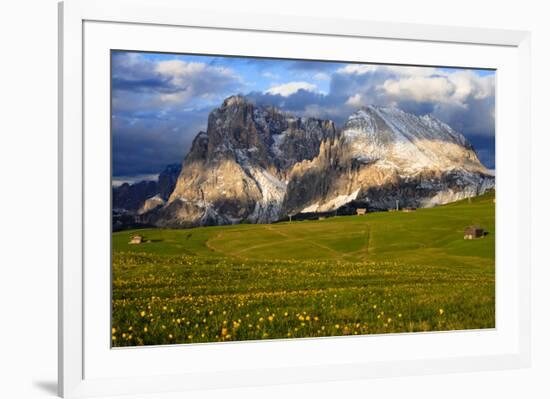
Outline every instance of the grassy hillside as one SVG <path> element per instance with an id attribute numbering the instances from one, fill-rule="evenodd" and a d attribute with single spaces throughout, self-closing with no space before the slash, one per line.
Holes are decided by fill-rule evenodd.
<path id="1" fill-rule="evenodd" d="M 471 200 L 409 213 L 392 212 L 266 225 L 242 225 L 196 228 L 186 230 L 152 229 L 113 233 L 113 345 L 117 346 L 255 339 L 481 328 L 494 327 L 495 218 L 493 192 Z M 479 224 L 489 233 L 481 239 L 469 241 L 463 239 L 464 228 L 472 224 Z M 138 245 L 128 245 L 129 237 L 138 233 L 151 242 Z"/>

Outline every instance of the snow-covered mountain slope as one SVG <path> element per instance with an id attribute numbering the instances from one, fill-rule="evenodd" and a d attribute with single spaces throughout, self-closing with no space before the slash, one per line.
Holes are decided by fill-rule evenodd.
<path id="1" fill-rule="evenodd" d="M 370 106 L 352 113 L 338 138 L 321 144 L 319 156 L 310 162 L 303 162 L 296 165 L 290 176 L 283 212 L 289 214 L 312 211 L 321 212 L 333 211 L 342 205 L 341 198 L 348 198 L 359 205 L 377 209 L 385 209 L 395 206 L 396 199 L 404 206 L 425 207 L 441 204 L 480 194 L 494 187 L 494 177 L 480 162 L 472 146 L 463 135 L 432 116 L 417 116 L 398 109 Z"/>
<path id="2" fill-rule="evenodd" d="M 389 208 L 399 200 L 403 206 L 432 206 L 479 194 L 494 186 L 494 178 L 479 161 L 474 149 L 464 136 L 432 116 L 416 116 L 397 109 L 371 106 L 359 110 L 351 115 L 342 130 L 338 132 L 333 121 L 297 117 L 272 107 L 257 106 L 241 96 L 231 96 L 209 115 L 207 131 L 198 133 L 183 163 L 182 171 L 167 202 L 144 215 L 154 225 L 179 227 L 236 223 L 244 221 L 255 223 L 269 223 L 300 212 L 327 212 L 352 204 L 379 209 Z"/>
<path id="3" fill-rule="evenodd" d="M 342 133 L 343 138 L 350 156 L 365 163 L 379 161 L 391 166 L 401 169 L 404 173 L 412 173 L 428 169 L 445 171 L 455 169 L 459 167 L 469 170 L 486 171 L 478 159 L 473 148 L 463 135 L 455 131 L 449 126 L 430 115 L 420 116 L 413 115 L 396 108 L 386 108 L 370 106 L 356 112 L 350 116 Z"/>

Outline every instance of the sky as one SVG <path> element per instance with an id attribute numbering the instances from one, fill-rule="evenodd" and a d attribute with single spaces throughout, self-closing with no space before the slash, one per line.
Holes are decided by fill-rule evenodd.
<path id="1" fill-rule="evenodd" d="M 240 94 L 246 96 L 257 104 L 270 104 L 300 116 L 307 116 L 334 120 L 340 128 L 352 112 L 365 105 L 394 106 L 418 115 L 432 114 L 466 136 L 474 146 L 482 163 L 490 169 L 494 169 L 495 155 L 495 72 L 490 70 L 403 66 L 338 62 L 173 54 L 112 51 L 112 108 L 113 176 L 116 181 L 135 181 L 154 178 L 168 164 L 181 163 L 197 133 L 206 129 L 208 113 L 220 105 L 229 95 Z"/>

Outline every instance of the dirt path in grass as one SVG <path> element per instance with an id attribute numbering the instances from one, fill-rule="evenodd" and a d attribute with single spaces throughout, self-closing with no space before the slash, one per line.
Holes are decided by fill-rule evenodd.
<path id="1" fill-rule="evenodd" d="M 287 238 L 287 241 L 302 241 L 317 247 L 327 250 L 332 253 L 336 254 L 339 258 L 343 256 L 343 254 L 327 246 L 308 240 L 304 238 L 299 238 L 293 237 L 287 234 L 282 232 L 275 229 L 271 225 L 267 226 L 266 225 L 266 229 L 270 231 L 283 237 Z"/>
<path id="2" fill-rule="evenodd" d="M 371 246 L 372 228 L 370 224 L 366 224 L 366 228 L 363 232 L 364 236 L 364 242 L 363 246 L 359 250 L 351 252 L 349 252 L 343 255 L 345 257 L 354 257 L 361 254 L 367 256 L 369 255 Z"/>
<path id="3" fill-rule="evenodd" d="M 244 253 L 256 249 L 277 246 L 281 246 L 287 243 L 302 241 L 314 246 L 330 252 L 334 257 L 341 258 L 345 255 L 329 247 L 304 238 L 298 238 L 282 232 L 270 225 L 265 225 L 264 229 L 270 232 L 278 235 L 284 238 L 282 241 L 272 242 L 253 245 L 233 252 L 223 252 L 218 249 L 212 244 L 217 240 L 222 238 L 224 232 L 220 232 L 210 239 L 206 241 L 206 246 L 211 250 L 219 253 L 223 253 L 228 255 L 242 258 Z"/>
<path id="4" fill-rule="evenodd" d="M 223 238 L 223 232 L 220 232 L 210 239 L 206 241 L 206 246 L 212 251 L 225 254 L 236 257 L 242 258 L 244 253 L 256 249 L 277 246 L 281 246 L 287 243 L 301 241 L 313 246 L 329 252 L 332 257 L 342 259 L 352 257 L 361 253 L 368 255 L 369 251 L 371 232 L 371 226 L 367 224 L 366 230 L 364 231 L 365 237 L 365 244 L 360 250 L 349 253 L 342 253 L 330 247 L 305 238 L 295 237 L 283 232 L 271 225 L 267 225 L 263 226 L 265 230 L 278 235 L 285 239 L 281 241 L 258 244 L 246 247 L 233 252 L 227 252 L 219 250 L 212 243 Z"/>
<path id="5" fill-rule="evenodd" d="M 220 232 L 211 238 L 206 241 L 206 246 L 211 250 L 215 252 L 230 256 L 241 257 L 241 254 L 250 250 L 278 245 L 282 243 L 280 242 L 272 242 L 260 244 L 249 246 L 239 250 L 232 252 L 222 251 L 211 244 L 211 243 L 222 238 L 224 232 Z M 287 239 L 282 242 L 290 242 L 291 240 Z"/>

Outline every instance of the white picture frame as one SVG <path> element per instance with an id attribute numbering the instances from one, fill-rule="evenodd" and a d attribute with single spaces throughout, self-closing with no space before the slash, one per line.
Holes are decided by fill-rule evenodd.
<path id="1" fill-rule="evenodd" d="M 197 12 L 171 0 L 119 0 L 101 1 L 67 0 L 59 4 L 59 102 L 59 382 L 59 394 L 64 397 L 75 397 L 114 394 L 140 394 L 167 391 L 337 380 L 526 367 L 530 361 L 530 255 L 529 250 L 530 204 L 530 37 L 529 32 L 361 21 L 331 20 L 263 14 Z M 497 228 L 500 242 L 497 246 L 497 282 L 497 302 L 507 300 L 507 312 L 497 313 L 497 329 L 490 335 L 477 332 L 455 332 L 420 334 L 400 334 L 378 339 L 376 345 L 392 345 L 396 352 L 413 344 L 416 350 L 403 357 L 398 353 L 370 358 L 349 355 L 356 348 L 376 342 L 371 338 L 339 338 L 223 344 L 223 351 L 217 349 L 220 345 L 192 346 L 185 358 L 236 356 L 243 357 L 234 367 L 216 368 L 190 366 L 184 371 L 172 367 L 181 347 L 116 350 L 116 358 L 107 358 L 113 351 L 89 327 L 108 318 L 108 307 L 102 306 L 110 298 L 104 298 L 105 276 L 91 273 L 86 267 L 91 252 L 85 237 L 94 223 L 85 223 L 85 213 L 91 211 L 94 200 L 89 193 L 94 181 L 101 183 L 101 176 L 88 174 L 92 165 L 100 171 L 109 170 L 104 157 L 92 153 L 102 145 L 85 134 L 89 121 L 85 114 L 96 105 L 102 109 L 102 93 L 87 98 L 85 79 L 101 79 L 101 75 L 87 74 L 86 62 L 94 62 L 94 54 L 103 54 L 117 40 L 121 43 L 131 43 L 118 28 L 127 26 L 126 36 L 143 41 L 144 50 L 154 48 L 156 35 L 173 35 L 182 30 L 193 32 L 196 46 L 202 45 L 200 31 L 233 34 L 290 35 L 314 41 L 320 38 L 333 42 L 349 40 L 394 43 L 400 46 L 418 46 L 406 62 L 433 65 L 439 61 L 432 51 L 434 46 L 459 48 L 480 66 L 491 67 L 493 61 L 507 64 L 497 87 L 497 103 L 503 92 L 516 94 L 502 100 L 497 121 L 497 182 L 499 195 L 497 205 Z M 312 362 L 293 362 L 272 358 L 272 365 L 253 361 L 255 356 L 283 353 L 289 350 L 317 354 Z M 141 373 L 114 374 L 107 364 L 129 364 L 141 360 L 146 363 L 163 363 L 164 367 L 144 369 Z M 148 31 L 149 43 L 139 38 L 135 31 Z M 457 352 L 442 350 L 456 342 Z M 459 51 L 449 65 L 463 65 L 457 59 Z M 437 56 L 452 58 L 448 49 Z M 432 343 L 439 348 L 439 353 L 427 349 Z M 88 303 L 97 298 L 100 305 L 93 307 Z M 248 54 L 254 50 L 253 40 L 248 45 Z M 495 55 L 494 61 L 485 54 L 492 51 Z M 497 346 L 488 345 L 492 340 L 500 340 Z M 395 55 L 390 60 L 399 63 L 399 56 Z M 108 233 L 99 227 L 98 234 Z M 506 225 L 500 223 L 507 214 Z M 104 262 L 100 256 L 93 262 Z"/>

